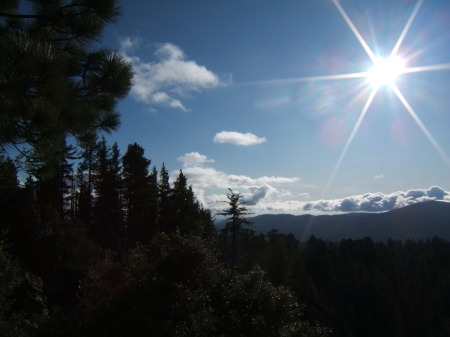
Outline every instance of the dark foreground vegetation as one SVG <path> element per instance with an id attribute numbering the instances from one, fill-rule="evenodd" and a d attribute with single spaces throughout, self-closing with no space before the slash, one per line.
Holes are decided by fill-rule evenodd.
<path id="1" fill-rule="evenodd" d="M 228 193 L 228 207 L 221 213 L 229 219 L 223 230 L 216 231 L 209 211 L 201 207 L 181 171 L 172 186 L 165 168 L 148 170 L 150 162 L 139 145 L 131 144 L 123 157 L 116 155 L 117 148 L 99 140 L 92 152 L 92 170 L 89 174 L 85 159 L 79 163 L 78 174 L 62 174 L 53 190 L 45 189 L 40 179 L 29 180 L 26 187 L 18 187 L 14 163 L 4 156 L 0 163 L 0 225 L 2 232 L 0 247 L 0 336 L 138 336 L 147 334 L 164 336 L 449 336 L 450 329 L 450 242 L 437 238 L 425 241 L 403 241 L 374 242 L 369 238 L 362 240 L 343 240 L 337 243 L 328 242 L 312 237 L 302 244 L 291 234 L 281 234 L 275 229 L 265 234 L 256 234 L 244 216 L 247 212 L 239 193 Z"/>
<path id="2" fill-rule="evenodd" d="M 242 261 L 243 266 L 260 265 L 274 285 L 283 285 L 294 291 L 297 299 L 306 304 L 305 313 L 307 318 L 319 321 L 322 325 L 332 327 L 334 336 L 450 336 L 450 242 L 437 238 L 419 242 L 390 240 L 385 243 L 374 242 L 369 238 L 361 240 L 343 240 L 338 243 L 326 242 L 312 236 L 307 243 L 301 244 L 291 235 L 279 234 L 274 230 L 265 236 L 254 237 Z"/>
<path id="3" fill-rule="evenodd" d="M 144 157 L 144 150 L 137 144 L 130 145 L 124 156 L 119 155 L 117 145 L 109 146 L 102 139 L 81 153 L 76 173 L 71 172 L 73 164 L 65 161 L 56 166 L 51 181 L 34 173 L 23 188 L 17 185 L 17 169 L 10 159 L 2 157 L 0 161 L 0 226 L 3 236 L 0 245 L 1 290 L 0 299 L 0 336 L 129 336 L 325 336 L 328 330 L 317 324 L 316 320 L 305 318 L 303 304 L 287 286 L 274 285 L 264 271 L 256 265 L 244 270 L 239 266 L 242 225 L 247 223 L 240 213 L 239 194 L 230 193 L 230 207 L 223 212 L 230 215 L 230 225 L 220 234 L 216 233 L 210 212 L 200 205 L 181 170 L 171 186 L 164 164 L 159 172 L 155 168 L 149 170 L 150 161 Z"/>
<path id="4" fill-rule="evenodd" d="M 279 234 L 275 229 L 266 234 L 256 234 L 245 217 L 248 213 L 239 194 L 229 190 L 227 207 L 220 213 L 228 219 L 223 230 L 215 230 L 211 213 L 199 204 L 182 171 L 169 183 L 169 174 L 164 165 L 158 171 L 144 155 L 144 149 L 135 142 L 122 156 L 116 144 L 110 145 L 97 134 L 117 130 L 120 117 L 115 108 L 119 99 L 126 97 L 132 82 L 132 69 L 120 55 L 104 48 L 95 48 L 105 25 L 115 20 L 120 12 L 115 0 L 36 0 L 25 2 L 5 0 L 0 2 L 0 336 L 97 336 L 434 336 L 450 336 L 450 243 L 441 240 L 376 243 L 369 239 L 336 243 L 325 242 L 313 237 L 302 245 L 292 235 Z M 18 171 L 29 176 L 19 187 Z M 14 161 L 7 155 L 18 154 Z"/>

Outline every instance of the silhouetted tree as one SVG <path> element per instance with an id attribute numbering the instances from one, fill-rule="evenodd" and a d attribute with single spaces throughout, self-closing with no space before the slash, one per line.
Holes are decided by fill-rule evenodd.
<path id="1" fill-rule="evenodd" d="M 156 216 L 155 207 L 155 203 L 157 203 L 157 196 L 155 193 L 155 177 L 149 175 L 148 168 L 151 162 L 144 157 L 144 149 L 136 143 L 128 145 L 127 153 L 122 157 L 123 169 L 122 173 L 123 179 L 123 195 L 125 211 L 126 225 L 126 231 L 129 248 L 135 246 L 137 240 L 147 244 L 150 240 L 151 234 L 155 232 L 155 220 Z"/>
<path id="2" fill-rule="evenodd" d="M 118 99 L 124 98 L 130 89 L 132 76 L 131 67 L 120 54 L 101 48 L 95 49 L 95 44 L 99 39 L 106 24 L 115 20 L 120 13 L 116 0 L 85 1 L 71 0 L 41 1 L 35 0 L 29 6 L 17 1 L 3 1 L 0 10 L 0 98 L 1 121 L 0 126 L 0 146 L 12 145 L 18 147 L 25 143 L 33 149 L 33 161 L 57 159 L 64 150 L 66 138 L 71 135 L 80 141 L 100 131 L 110 132 L 119 126 L 119 115 L 115 109 Z"/>
<path id="3" fill-rule="evenodd" d="M 172 231 L 174 228 L 169 227 L 171 226 L 172 194 L 172 190 L 170 186 L 169 178 L 169 174 L 163 162 L 161 169 L 159 173 L 158 187 L 159 197 L 159 227 L 161 231 Z"/>
<path id="4" fill-rule="evenodd" d="M 17 169 L 13 161 L 8 157 L 6 157 L 0 154 L 0 188 L 10 188 L 17 187 L 18 185 L 17 172 L 18 174 Z"/>
<path id="5" fill-rule="evenodd" d="M 150 238 L 151 237 L 160 230 L 159 225 L 158 211 L 159 209 L 159 200 L 158 177 L 158 172 L 155 166 L 154 166 L 148 177 L 149 193 L 149 201 L 147 205 L 149 207 L 148 211 L 150 219 L 149 220 L 148 234 Z"/>
<path id="6" fill-rule="evenodd" d="M 38 163 L 31 161 L 27 157 L 27 169 L 30 174 L 36 178 L 35 187 L 36 187 L 38 200 L 42 210 L 42 216 L 45 221 L 53 222 L 55 218 L 63 219 L 69 209 L 69 198 L 71 190 L 71 182 L 73 178 L 73 173 L 72 169 L 73 163 L 72 161 L 77 158 L 77 152 L 74 146 L 65 144 L 64 140 L 64 144 L 58 152 L 58 156 L 46 158 Z"/>
<path id="7" fill-rule="evenodd" d="M 199 235 L 203 233 L 205 229 L 204 218 L 202 215 L 202 210 L 199 204 L 196 200 L 192 187 L 187 185 L 187 179 L 181 169 L 174 184 L 172 195 L 172 223 L 171 227 L 180 229 L 182 233 L 194 233 Z"/>
<path id="8" fill-rule="evenodd" d="M 103 138 L 97 143 L 94 161 L 95 165 L 95 172 L 94 185 L 95 189 L 94 218 L 93 232 L 96 239 L 105 247 L 116 250 L 120 248 L 122 243 L 122 222 L 123 218 L 121 200 L 120 154 L 116 143 L 112 148 L 106 144 L 106 140 Z"/>
<path id="9" fill-rule="evenodd" d="M 77 197 L 77 218 L 84 224 L 90 228 L 92 224 L 93 212 L 94 171 L 94 159 L 96 144 L 97 143 L 96 139 L 92 139 L 82 144 L 83 150 L 80 157 L 81 160 L 78 166 L 77 173 L 78 196 Z"/>
<path id="10" fill-rule="evenodd" d="M 229 208 L 224 209 L 223 212 L 218 213 L 218 215 L 225 216 L 226 220 L 225 228 L 223 230 L 226 236 L 230 235 L 231 245 L 231 263 L 236 264 L 237 260 L 238 244 L 238 240 L 244 226 L 249 227 L 252 223 L 245 219 L 245 215 L 253 214 L 249 212 L 245 206 L 245 202 L 242 201 L 242 194 L 234 192 L 230 189 L 228 190 L 230 191 L 227 195 Z"/>

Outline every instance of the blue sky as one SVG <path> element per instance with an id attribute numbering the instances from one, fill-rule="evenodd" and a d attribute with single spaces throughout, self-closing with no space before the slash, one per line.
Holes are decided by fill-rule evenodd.
<path id="1" fill-rule="evenodd" d="M 122 53 L 132 64 L 136 73 L 131 94 L 117 106 L 122 115 L 122 124 L 119 131 L 107 138 L 117 142 L 124 153 L 128 144 L 136 142 L 145 148 L 147 156 L 158 169 L 163 162 L 174 176 L 182 168 L 200 201 L 213 210 L 223 208 L 227 187 L 244 194 L 249 206 L 257 213 L 300 213 L 316 211 L 382 210 L 432 198 L 445 199 L 450 188 L 450 39 L 450 3 L 445 0 L 343 0 L 336 2 L 329 0 L 226 0 L 202 0 L 184 1 L 123 1 L 123 17 L 106 29 L 102 43 Z M 375 86 L 365 76 L 323 80 L 323 76 L 366 73 L 377 58 L 389 56 L 399 40 L 397 54 L 404 62 L 403 72 L 390 85 L 381 85 L 371 101 Z"/>

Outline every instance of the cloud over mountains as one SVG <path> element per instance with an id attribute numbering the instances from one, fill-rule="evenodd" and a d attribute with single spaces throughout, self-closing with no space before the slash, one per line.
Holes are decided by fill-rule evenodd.
<path id="1" fill-rule="evenodd" d="M 407 192 L 400 191 L 388 194 L 376 193 L 369 193 L 362 195 L 358 195 L 336 200 L 322 200 L 305 203 L 302 208 L 305 211 L 309 211 L 314 210 L 326 212 L 379 212 L 392 210 L 392 209 L 404 207 L 415 203 L 432 200 L 450 200 L 448 192 L 437 186 L 433 186 L 428 189 L 414 189 L 406 191 Z"/>
<path id="2" fill-rule="evenodd" d="M 385 194 L 380 192 L 351 196 L 339 199 L 323 200 L 311 200 L 308 192 L 298 193 L 291 192 L 303 188 L 310 190 L 318 187 L 304 182 L 298 177 L 265 176 L 255 177 L 244 175 L 226 173 L 213 167 L 214 160 L 197 152 L 191 152 L 179 157 L 179 161 L 183 162 L 183 172 L 192 186 L 199 201 L 214 213 L 222 210 L 226 201 L 226 194 L 229 188 L 242 194 L 243 200 L 252 212 L 256 214 L 272 213 L 309 214 L 365 212 L 383 212 L 421 202 L 435 200 L 450 201 L 450 193 L 438 186 L 433 186 L 427 189 L 413 189 Z M 173 171 L 173 179 L 179 171 Z"/>
<path id="3" fill-rule="evenodd" d="M 262 200 L 255 206 L 255 212 L 260 214 L 265 213 L 289 213 L 296 214 L 319 213 L 335 213 L 366 212 L 384 212 L 421 202 L 434 200 L 445 201 L 450 201 L 450 193 L 438 186 L 434 186 L 427 189 L 414 189 L 386 194 L 380 193 L 368 193 L 361 195 L 350 196 L 342 199 L 324 200 L 309 201 L 289 200 L 280 200 L 269 202 Z"/>
<path id="4" fill-rule="evenodd" d="M 167 106 L 175 109 L 188 110 L 181 100 L 187 97 L 193 92 L 199 91 L 203 89 L 215 88 L 221 84 L 219 77 L 211 71 L 204 67 L 189 59 L 180 47 L 170 43 L 165 43 L 158 45 L 154 53 L 151 61 L 146 61 L 135 55 L 136 51 L 141 47 L 142 41 L 139 39 L 124 38 L 121 42 L 121 51 L 127 61 L 131 63 L 134 73 L 134 84 L 131 90 L 131 95 L 138 101 L 154 105 L 158 105 Z"/>

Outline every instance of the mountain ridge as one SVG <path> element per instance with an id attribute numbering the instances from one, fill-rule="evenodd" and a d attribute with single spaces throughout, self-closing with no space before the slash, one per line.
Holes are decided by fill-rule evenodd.
<path id="1" fill-rule="evenodd" d="M 253 223 L 254 230 L 265 234 L 274 228 L 281 233 L 292 233 L 299 241 L 307 241 L 311 235 L 324 240 L 337 241 L 344 239 L 361 239 L 365 237 L 370 237 L 376 241 L 386 241 L 390 239 L 407 240 L 425 240 L 437 236 L 450 240 L 450 203 L 439 201 L 426 201 L 385 212 L 377 213 L 370 213 L 364 212 L 328 215 L 317 215 L 265 214 L 247 218 Z"/>

